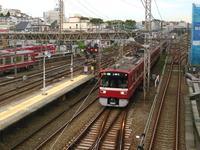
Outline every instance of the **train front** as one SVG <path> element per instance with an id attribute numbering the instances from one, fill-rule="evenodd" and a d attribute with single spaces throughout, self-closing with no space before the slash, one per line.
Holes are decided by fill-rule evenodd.
<path id="1" fill-rule="evenodd" d="M 99 75 L 99 102 L 104 106 L 123 107 L 127 106 L 129 99 L 130 93 L 128 89 L 128 73 L 123 72 L 111 71 L 101 71 Z"/>

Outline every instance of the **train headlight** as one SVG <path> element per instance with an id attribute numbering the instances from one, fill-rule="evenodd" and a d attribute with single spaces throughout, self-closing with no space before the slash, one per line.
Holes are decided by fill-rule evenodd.
<path id="1" fill-rule="evenodd" d="M 123 95 L 127 95 L 127 92 L 121 91 L 120 94 Z"/>
<path id="2" fill-rule="evenodd" d="M 102 90 L 99 92 L 105 94 L 107 92 L 104 90 Z"/>

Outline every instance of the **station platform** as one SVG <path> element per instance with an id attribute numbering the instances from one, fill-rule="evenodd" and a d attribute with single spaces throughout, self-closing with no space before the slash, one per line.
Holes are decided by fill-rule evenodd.
<path id="1" fill-rule="evenodd" d="M 184 95 L 185 107 L 185 135 L 186 149 L 189 150 L 200 150 L 200 114 L 199 116 L 200 112 L 197 102 L 199 101 L 199 97 L 200 96 L 196 97 L 198 99 L 195 99 L 195 97 L 190 96 L 195 94 L 193 93 L 198 93 L 200 85 L 198 85 L 198 89 L 195 85 L 197 84 L 191 84 L 191 81 L 188 79 L 186 79 L 189 90 L 189 95 L 185 96 Z"/>
<path id="2" fill-rule="evenodd" d="M 44 106 L 60 97 L 70 91 L 74 89 L 84 83 L 94 78 L 96 76 L 92 75 L 81 75 L 74 77 L 73 80 L 69 79 L 65 79 L 62 81 L 58 83 L 56 83 L 50 86 L 46 87 L 46 95 L 43 95 L 43 91 L 39 91 L 33 95 L 27 97 L 23 99 L 16 102 L 12 102 L 11 104 L 5 105 L 0 107 L 0 131 L 4 130 L 7 127 L 18 121 L 28 115 L 43 107 Z"/>

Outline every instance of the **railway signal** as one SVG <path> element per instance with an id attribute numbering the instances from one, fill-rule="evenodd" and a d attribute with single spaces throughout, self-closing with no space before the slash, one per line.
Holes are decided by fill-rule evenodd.
<path id="1" fill-rule="evenodd" d="M 97 43 L 95 43 L 94 46 L 94 52 L 97 53 L 98 53 L 98 50 L 99 48 Z"/>

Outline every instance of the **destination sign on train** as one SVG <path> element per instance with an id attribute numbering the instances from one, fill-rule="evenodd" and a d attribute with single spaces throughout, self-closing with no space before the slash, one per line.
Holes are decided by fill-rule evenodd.
<path id="1" fill-rule="evenodd" d="M 108 76 L 127 76 L 127 74 L 126 73 L 112 72 L 103 72 L 105 73 L 101 73 L 101 75 Z"/>

